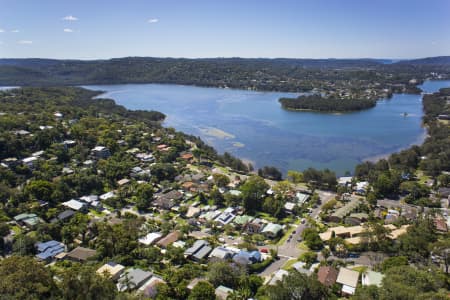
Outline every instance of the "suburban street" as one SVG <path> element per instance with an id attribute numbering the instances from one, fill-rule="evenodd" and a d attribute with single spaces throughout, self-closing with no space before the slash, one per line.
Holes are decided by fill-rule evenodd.
<path id="1" fill-rule="evenodd" d="M 285 263 L 290 259 L 297 259 L 301 255 L 302 251 L 298 246 L 300 242 L 298 242 L 302 235 L 303 230 L 308 227 L 307 219 L 304 224 L 299 224 L 293 233 L 291 238 L 286 240 L 284 244 L 278 247 L 274 246 L 265 246 L 260 248 L 270 248 L 278 250 L 279 259 L 273 263 L 260 273 L 258 275 L 265 276 L 269 276 L 278 270 L 282 268 Z M 318 193 L 321 201 L 321 205 L 315 209 L 309 214 L 311 218 L 316 218 L 319 214 L 321 210 L 321 207 L 336 196 L 336 194 L 332 192 L 317 190 L 316 192 Z"/>
<path id="2" fill-rule="evenodd" d="M 286 241 L 283 245 L 278 247 L 278 254 L 282 256 L 297 258 L 301 253 L 301 249 L 299 249 L 298 244 L 299 244 L 298 239 L 300 239 L 302 235 L 303 230 L 309 226 L 307 221 L 303 224 L 299 224 L 295 230 L 293 234 L 291 239 L 286 240 Z M 335 197 L 336 194 L 330 192 L 318 190 L 317 192 L 321 200 L 321 205 L 315 209 L 309 214 L 311 218 L 316 218 L 319 214 L 321 210 L 322 205 L 323 205 Z"/>

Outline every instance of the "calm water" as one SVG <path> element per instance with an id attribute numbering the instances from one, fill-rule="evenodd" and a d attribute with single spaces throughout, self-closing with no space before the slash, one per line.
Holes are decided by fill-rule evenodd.
<path id="1" fill-rule="evenodd" d="M 164 124 L 190 134 L 199 136 L 222 153 L 227 151 L 243 159 L 250 161 L 257 167 L 268 165 L 275 166 L 285 171 L 290 169 L 301 170 L 308 167 L 329 168 L 342 175 L 346 170 L 353 171 L 355 165 L 363 160 L 381 156 L 423 141 L 426 132 L 421 126 L 422 108 L 420 95 L 395 94 L 392 99 L 379 101 L 375 108 L 359 112 L 340 114 L 332 114 L 308 112 L 292 112 L 281 109 L 277 100 L 283 96 L 294 96 L 296 94 L 196 87 L 190 86 L 151 84 L 128 84 L 124 85 L 99 85 L 86 87 L 95 90 L 102 90 L 107 92 L 101 96 L 115 99 L 117 103 L 131 109 L 157 110 L 166 114 L 167 118 Z M 450 85 L 450 81 L 428 81 L 420 88 L 429 93 Z"/>

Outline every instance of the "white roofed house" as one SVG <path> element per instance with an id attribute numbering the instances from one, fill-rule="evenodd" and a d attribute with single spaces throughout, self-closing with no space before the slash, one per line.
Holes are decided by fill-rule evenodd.
<path id="1" fill-rule="evenodd" d="M 354 295 L 357 285 L 358 285 L 359 273 L 356 271 L 341 267 L 336 281 L 337 283 L 342 284 L 342 290 L 341 288 L 342 293 L 350 295 Z"/>
<path id="2" fill-rule="evenodd" d="M 145 236 L 139 239 L 138 242 L 147 246 L 151 245 L 155 243 L 161 239 L 163 235 L 161 233 L 157 232 L 152 232 L 154 233 L 149 233 Z"/>
<path id="3" fill-rule="evenodd" d="M 62 205 L 73 210 L 78 211 L 84 211 L 86 210 L 86 206 L 85 203 L 79 201 L 74 199 L 72 199 L 68 201 L 62 203 Z"/>
<path id="4" fill-rule="evenodd" d="M 96 146 L 96 147 L 91 150 L 93 151 L 91 151 L 94 156 L 99 159 L 104 159 L 108 158 L 111 154 L 109 149 L 103 146 Z"/>

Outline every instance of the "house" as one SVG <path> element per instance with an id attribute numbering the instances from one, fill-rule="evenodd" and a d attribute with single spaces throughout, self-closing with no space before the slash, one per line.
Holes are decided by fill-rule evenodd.
<path id="1" fill-rule="evenodd" d="M 159 247 L 166 248 L 171 244 L 175 242 L 180 238 L 181 234 L 182 233 L 178 231 L 174 231 L 170 233 L 167 236 L 161 239 L 156 243 Z"/>
<path id="2" fill-rule="evenodd" d="M 131 182 L 130 181 L 130 180 L 126 178 L 124 178 L 122 179 L 117 181 L 117 185 L 119 186 L 123 186 Z"/>
<path id="3" fill-rule="evenodd" d="M 286 202 L 284 206 L 284 210 L 285 208 L 286 212 L 291 213 L 292 213 L 292 212 L 294 209 L 296 205 L 295 203 L 291 202 Z"/>
<path id="4" fill-rule="evenodd" d="M 444 187 L 442 187 L 438 189 L 438 194 L 443 198 L 448 198 L 450 195 L 450 188 Z"/>
<path id="5" fill-rule="evenodd" d="M 39 219 L 37 215 L 33 213 L 30 214 L 26 213 L 22 213 L 24 214 L 20 214 L 14 217 L 14 221 L 20 225 L 29 227 L 33 227 L 37 225 L 39 223 Z"/>
<path id="6" fill-rule="evenodd" d="M 363 286 L 374 285 L 381 287 L 382 283 L 382 278 L 383 280 L 384 275 L 378 272 L 372 271 L 373 270 L 368 270 L 364 272 L 363 271 L 361 280 Z"/>
<path id="7" fill-rule="evenodd" d="M 367 181 L 363 181 L 361 182 L 357 182 L 356 185 L 355 189 L 355 193 L 361 195 L 365 195 L 367 192 L 369 187 L 369 183 Z"/>
<path id="8" fill-rule="evenodd" d="M 298 192 L 296 194 L 297 203 L 298 205 L 302 205 L 308 201 L 310 197 L 309 195 L 304 193 Z"/>
<path id="9" fill-rule="evenodd" d="M 102 266 L 98 269 L 97 269 L 96 273 L 102 276 L 104 276 L 110 278 L 114 281 L 117 281 L 122 273 L 124 272 L 125 268 L 123 265 L 115 263 L 116 262 L 108 262 Z"/>
<path id="10" fill-rule="evenodd" d="M 233 261 L 238 264 L 243 265 L 249 265 L 255 263 L 260 262 L 262 258 L 261 253 L 258 251 L 250 251 L 252 252 L 241 250 L 240 252 L 233 257 Z"/>
<path id="11" fill-rule="evenodd" d="M 30 168 L 33 168 L 38 159 L 37 157 L 32 156 L 30 157 L 29 157 L 22 159 L 22 163 Z"/>
<path id="12" fill-rule="evenodd" d="M 293 264 L 292 267 L 300 273 L 302 273 L 308 276 L 310 276 L 313 272 L 310 270 L 305 268 L 306 264 L 305 262 L 300 262 L 300 261 Z"/>
<path id="13" fill-rule="evenodd" d="M 59 221 L 65 221 L 71 218 L 75 213 L 75 211 L 71 210 L 66 210 L 57 215 L 56 219 L 52 220 L 52 223 Z"/>
<path id="14" fill-rule="evenodd" d="M 137 289 L 141 287 L 153 274 L 152 272 L 142 270 L 142 269 L 135 268 L 131 268 L 127 270 L 120 276 L 120 277 L 118 281 L 117 286 L 118 291 L 123 292 L 125 291 Z"/>
<path id="15" fill-rule="evenodd" d="M 166 284 L 166 283 L 162 278 L 155 276 L 153 276 L 143 284 L 141 288 L 139 288 L 139 292 L 140 292 L 146 297 L 154 299 L 157 295 L 158 291 L 158 285 L 162 284 Z"/>
<path id="16" fill-rule="evenodd" d="M 230 223 L 235 217 L 236 216 L 232 213 L 228 211 L 224 211 L 224 212 L 220 214 L 216 219 L 215 217 L 215 221 L 222 225 L 225 225 Z"/>
<path id="17" fill-rule="evenodd" d="M 115 195 L 114 191 L 110 191 L 106 193 L 99 196 L 100 200 L 104 201 L 105 200 L 109 200 L 107 199 L 114 198 L 115 196 Z"/>
<path id="18" fill-rule="evenodd" d="M 256 218 L 251 221 L 244 226 L 244 231 L 250 234 L 260 233 L 263 229 L 266 224 L 262 219 Z"/>
<path id="19" fill-rule="evenodd" d="M 143 244 L 147 246 L 151 245 L 151 244 L 155 243 L 162 238 L 162 234 L 158 232 L 151 232 L 153 233 L 148 233 L 145 237 L 138 239 L 139 243 Z"/>
<path id="20" fill-rule="evenodd" d="M 317 276 L 318 280 L 324 285 L 328 287 L 332 286 L 336 281 L 338 276 L 338 270 L 330 266 L 321 266 L 318 271 Z"/>
<path id="21" fill-rule="evenodd" d="M 358 198 L 351 198 L 350 202 L 347 203 L 342 207 L 336 210 L 334 213 L 327 217 L 328 221 L 337 223 L 341 222 L 344 218 L 346 216 L 354 210 L 359 206 L 361 202 Z"/>
<path id="22" fill-rule="evenodd" d="M 80 262 L 84 262 L 88 260 L 90 258 L 95 256 L 96 255 L 96 251 L 92 249 L 82 247 L 78 247 L 67 253 L 66 258 L 67 258 L 73 261 Z"/>
<path id="23" fill-rule="evenodd" d="M 277 282 L 282 280 L 284 276 L 287 276 L 289 274 L 288 271 L 281 269 L 277 271 L 276 271 L 272 278 L 271 279 L 268 284 L 271 285 L 275 285 Z"/>
<path id="24" fill-rule="evenodd" d="M 220 285 L 215 290 L 215 294 L 217 298 L 217 299 L 222 300 L 226 300 L 230 294 L 234 292 L 234 290 L 230 288 Z"/>
<path id="25" fill-rule="evenodd" d="M 94 156 L 99 159 L 105 159 L 111 156 L 110 150 L 107 148 L 103 146 L 96 146 L 96 147 L 91 150 L 93 151 L 91 151 Z"/>
<path id="26" fill-rule="evenodd" d="M 63 207 L 64 206 L 75 211 L 84 211 L 86 210 L 86 206 L 85 203 L 72 199 L 70 200 L 62 203 Z"/>
<path id="27" fill-rule="evenodd" d="M 348 177 L 339 177 L 338 180 L 338 185 L 341 186 L 347 186 L 352 183 L 353 177 L 346 176 Z"/>
<path id="28" fill-rule="evenodd" d="M 210 253 L 209 258 L 211 259 L 215 259 L 224 260 L 231 259 L 234 255 L 235 253 L 229 249 L 227 248 L 221 247 L 217 247 Z"/>
<path id="29" fill-rule="evenodd" d="M 270 224 L 267 224 L 261 232 L 261 233 L 269 238 L 274 238 L 278 236 L 282 231 L 282 226 L 278 224 L 272 223 L 268 223 Z"/>
<path id="30" fill-rule="evenodd" d="M 242 215 L 240 216 L 236 216 L 233 221 L 234 224 L 240 226 L 244 227 L 247 223 L 251 222 L 254 218 L 254 217 L 246 215 Z"/>
<path id="31" fill-rule="evenodd" d="M 35 245 L 37 252 L 36 257 L 40 260 L 49 262 L 50 261 L 58 254 L 65 252 L 66 248 L 64 244 L 60 242 L 53 240 L 49 240 L 51 241 L 36 243 Z"/>
<path id="32" fill-rule="evenodd" d="M 153 201 L 154 205 L 160 208 L 169 210 L 170 209 L 174 206 L 175 206 L 176 202 L 182 199 L 183 195 L 182 193 L 176 190 L 172 190 L 172 191 L 162 194 L 161 193 L 156 195 L 156 199 Z"/>
<path id="33" fill-rule="evenodd" d="M 345 224 L 352 225 L 354 226 L 359 225 L 364 222 L 368 220 L 369 217 L 368 214 L 364 213 L 353 213 L 349 216 L 345 218 Z"/>
<path id="34" fill-rule="evenodd" d="M 186 213 L 186 217 L 189 218 L 196 217 L 200 214 L 201 210 L 199 207 L 189 206 L 189 207 Z"/>
<path id="35" fill-rule="evenodd" d="M 187 249 L 184 253 L 185 256 L 193 259 L 198 261 L 204 259 L 212 250 L 212 248 L 210 247 L 208 242 L 204 240 L 198 240 L 194 242 L 193 246 Z"/>
<path id="36" fill-rule="evenodd" d="M 434 225 L 436 230 L 441 233 L 447 233 L 448 229 L 447 225 L 446 220 L 445 220 L 441 218 L 435 218 L 434 221 Z"/>
<path id="37" fill-rule="evenodd" d="M 187 161 L 191 161 L 194 157 L 192 153 L 184 153 L 186 154 L 182 154 L 181 157 L 182 159 Z"/>
<path id="38" fill-rule="evenodd" d="M 342 267 L 341 267 L 338 274 L 336 282 L 343 285 L 341 290 L 343 294 L 354 295 L 357 286 L 359 277 L 359 272 Z"/>

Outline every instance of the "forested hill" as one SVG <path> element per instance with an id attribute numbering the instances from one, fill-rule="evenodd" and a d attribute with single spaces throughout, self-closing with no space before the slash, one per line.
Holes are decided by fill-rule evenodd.
<path id="1" fill-rule="evenodd" d="M 450 66 L 422 65 L 416 66 L 406 62 L 399 64 L 384 64 L 382 60 L 368 59 L 308 59 L 218 58 L 196 59 L 173 58 L 131 57 L 117 59 L 84 61 L 80 60 L 26 59 L 0 59 L 0 85 L 18 85 L 22 86 L 102 84 L 133 83 L 167 83 L 206 86 L 299 92 L 308 90 L 322 85 L 326 82 L 332 82 L 356 80 L 372 80 L 381 83 L 388 82 L 392 84 L 406 84 L 412 77 L 422 80 L 432 72 L 450 73 Z M 365 81 L 358 84 L 366 86 Z"/>
<path id="2" fill-rule="evenodd" d="M 396 64 L 401 64 L 420 65 L 450 65 L 450 56 L 441 56 L 437 57 L 432 57 L 417 59 L 401 61 Z"/>

